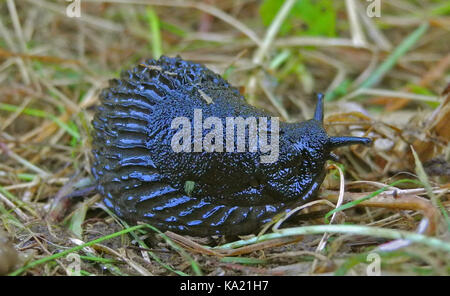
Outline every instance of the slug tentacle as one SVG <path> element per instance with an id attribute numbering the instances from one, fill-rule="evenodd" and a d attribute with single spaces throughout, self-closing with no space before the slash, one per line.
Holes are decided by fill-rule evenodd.
<path id="1" fill-rule="evenodd" d="M 362 137 L 330 137 L 329 141 L 329 145 L 333 148 L 332 149 L 344 146 L 347 146 L 356 144 L 360 144 L 367 145 L 371 144 L 371 139 Z"/>
<path id="2" fill-rule="evenodd" d="M 323 98 L 324 100 L 324 95 L 321 93 L 319 93 L 315 96 L 317 96 L 317 102 L 314 115 L 314 119 L 323 124 L 324 114 L 324 103 Z"/>

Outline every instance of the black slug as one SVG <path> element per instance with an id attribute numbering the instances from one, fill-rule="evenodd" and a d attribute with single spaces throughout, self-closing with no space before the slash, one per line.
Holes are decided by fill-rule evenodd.
<path id="1" fill-rule="evenodd" d="M 323 127 L 323 97 L 319 94 L 314 119 L 299 123 L 278 122 L 267 113 L 246 103 L 239 91 L 218 75 L 200 64 L 164 56 L 157 60 L 149 60 L 122 74 L 120 79 L 113 79 L 100 95 L 101 101 L 93 120 L 93 150 L 94 160 L 92 172 L 97 182 L 97 188 L 104 198 L 104 203 L 119 216 L 132 223 L 139 221 L 149 223 L 162 230 L 170 230 L 178 233 L 201 236 L 217 234 L 247 234 L 255 231 L 279 212 L 287 211 L 313 198 L 322 183 L 325 173 L 325 161 L 332 158 L 331 150 L 339 146 L 370 143 L 370 139 L 355 137 L 329 137 Z"/>

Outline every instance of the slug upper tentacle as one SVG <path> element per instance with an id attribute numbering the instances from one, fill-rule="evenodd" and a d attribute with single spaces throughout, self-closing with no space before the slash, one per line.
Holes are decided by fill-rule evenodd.
<path id="1" fill-rule="evenodd" d="M 94 117 L 93 148 L 94 161 L 92 169 L 99 191 L 104 197 L 105 204 L 121 217 L 131 222 L 144 221 L 161 229 L 194 235 L 231 234 L 244 234 L 257 231 L 259 226 L 269 221 L 277 213 L 289 210 L 314 197 L 325 176 L 324 162 L 335 157 L 331 152 L 334 148 L 346 145 L 370 143 L 370 139 L 353 137 L 329 137 L 323 127 L 323 97 L 320 93 L 313 119 L 299 123 L 279 122 L 278 154 L 273 162 L 261 162 L 267 151 L 261 151 L 262 142 L 251 142 L 251 125 L 253 118 L 260 124 L 262 118 L 272 118 L 269 114 L 248 104 L 235 88 L 219 76 L 200 64 L 163 56 L 158 60 L 149 60 L 122 74 L 120 79 L 114 79 L 101 94 L 101 103 Z M 211 130 L 226 135 L 226 122 L 231 118 L 248 123 L 244 136 L 244 151 L 238 151 L 238 132 L 222 143 L 224 147 L 232 140 L 237 146 L 218 149 L 221 140 L 219 136 L 211 138 Z M 181 151 L 173 151 L 174 137 L 180 136 L 180 124 L 193 124 L 186 130 L 190 133 L 188 138 L 182 137 Z M 266 137 L 273 141 L 278 122 L 268 120 L 264 129 L 267 133 Z M 209 148 L 194 139 L 199 134 L 204 143 L 210 136 L 211 152 L 200 148 Z M 200 114 L 205 121 L 200 124 L 206 128 L 198 131 L 194 123 Z M 192 144 L 183 140 L 194 138 Z"/>

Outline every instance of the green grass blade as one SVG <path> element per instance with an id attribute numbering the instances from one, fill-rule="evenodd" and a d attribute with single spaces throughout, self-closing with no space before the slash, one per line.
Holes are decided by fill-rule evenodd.
<path id="1" fill-rule="evenodd" d="M 150 27 L 151 37 L 152 35 L 151 42 L 151 46 L 154 60 L 155 59 L 159 59 L 159 58 L 162 54 L 163 50 L 162 49 L 162 44 L 160 28 L 160 21 L 157 14 L 156 13 L 152 8 L 147 8 L 146 13 L 147 11 L 147 19 Z"/>
<path id="2" fill-rule="evenodd" d="M 280 229 L 274 233 L 265 234 L 261 236 L 251 238 L 246 240 L 242 240 L 223 245 L 213 248 L 214 249 L 233 249 L 252 244 L 273 239 L 294 236 L 330 233 L 335 233 L 370 236 L 391 239 L 401 239 L 408 240 L 414 243 L 422 244 L 438 250 L 443 250 L 450 253 L 450 243 L 434 237 L 430 237 L 425 235 L 407 231 L 360 225 L 328 225 L 316 225 L 290 228 Z"/>
<path id="3" fill-rule="evenodd" d="M 239 257 L 225 257 L 220 259 L 220 261 L 226 263 L 231 263 L 250 264 L 264 264 L 268 263 L 268 260 L 264 259 L 253 258 Z"/>
<path id="4" fill-rule="evenodd" d="M 76 138 L 78 142 L 81 138 L 81 137 L 78 131 L 59 119 L 55 116 L 47 113 L 44 111 L 38 109 L 28 108 L 24 108 L 21 113 L 31 116 L 50 119 L 51 120 L 55 122 L 58 126 L 66 131 L 75 138 Z M 14 105 L 2 103 L 0 103 L 0 110 L 2 110 L 10 112 L 15 112 L 20 109 L 18 108 L 20 107 Z"/>
<path id="5" fill-rule="evenodd" d="M 413 32 L 404 39 L 378 68 L 358 87 L 361 88 L 369 88 L 378 83 L 386 73 L 392 69 L 400 58 L 413 46 L 417 43 L 418 40 L 422 37 L 429 27 L 429 23 L 423 23 Z"/>

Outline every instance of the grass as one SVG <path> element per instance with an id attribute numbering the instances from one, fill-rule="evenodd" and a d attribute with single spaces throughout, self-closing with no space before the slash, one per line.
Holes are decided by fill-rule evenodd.
<path id="1" fill-rule="evenodd" d="M 399 44 L 379 67 L 375 69 L 372 73 L 360 86 L 360 88 L 368 88 L 375 85 L 381 80 L 384 75 L 390 71 L 402 56 L 415 45 L 426 32 L 430 25 L 426 22 L 421 25 L 413 32 L 408 36 Z"/>
<path id="2" fill-rule="evenodd" d="M 163 53 L 161 35 L 160 26 L 160 22 L 158 17 L 154 10 L 150 8 L 147 8 L 147 16 L 151 33 L 152 38 L 151 39 L 151 47 L 154 59 L 158 59 L 162 54 Z"/>
<path id="3" fill-rule="evenodd" d="M 59 253 L 36 260 L 10 273 L 11 276 L 18 275 L 22 274 L 26 270 L 37 266 L 66 256 L 71 253 L 76 252 L 83 249 L 83 248 L 91 246 L 121 235 L 146 227 L 146 225 L 138 225 L 112 234 L 110 235 L 104 236 L 97 239 L 81 245 L 68 249 Z"/>
<path id="4" fill-rule="evenodd" d="M 8 236 L 21 258 L 9 271 L 9 275 L 67 275 L 79 254 L 82 275 L 193 275 L 318 274 L 322 263 L 333 266 L 328 275 L 367 274 L 368 254 L 377 253 L 380 257 L 382 274 L 409 275 L 450 275 L 450 226 L 448 122 L 449 110 L 448 94 L 441 94 L 447 86 L 450 66 L 447 42 L 450 5 L 444 1 L 383 1 L 380 18 L 367 18 L 365 1 L 295 0 L 234 1 L 146 1 L 136 0 L 82 1 L 82 19 L 75 21 L 64 14 L 66 3 L 44 0 L 9 1 L 0 1 L 0 89 L 0 236 Z M 204 63 L 238 87 L 250 103 L 295 123 L 312 117 L 315 91 L 326 94 L 325 128 L 330 135 L 370 136 L 374 141 L 373 147 L 353 147 L 337 150 L 340 171 L 330 168 L 316 202 L 304 206 L 287 222 L 280 214 L 266 227 L 283 223 L 283 227 L 257 236 L 236 239 L 194 238 L 164 233 L 150 225 L 128 225 L 103 205 L 100 196 L 86 189 L 91 185 L 91 122 L 99 94 L 110 79 L 144 59 L 159 57 L 164 54 Z M 186 183 L 186 192 L 191 192 L 193 184 Z M 81 192 L 78 197 L 67 198 L 74 192 Z M 309 271 L 295 267 L 303 263 Z"/>
<path id="5" fill-rule="evenodd" d="M 364 235 L 392 239 L 405 239 L 416 243 L 420 243 L 430 247 L 448 252 L 450 251 L 450 243 L 438 239 L 415 233 L 384 228 L 371 227 L 359 225 L 316 225 L 312 226 L 308 226 L 292 228 L 287 228 L 281 229 L 274 233 L 270 233 L 246 240 L 237 241 L 216 247 L 219 249 L 233 249 L 263 241 L 278 238 L 292 236 L 298 236 L 311 234 L 334 233 L 340 233 Z"/>
<path id="6" fill-rule="evenodd" d="M 329 223 L 328 218 L 334 214 L 341 211 L 352 208 L 361 203 L 374 197 L 390 188 L 399 184 L 406 183 L 412 183 L 420 186 L 424 185 L 422 183 L 416 180 L 406 179 L 402 179 L 394 182 L 360 199 L 350 202 L 347 203 L 337 208 L 330 211 L 325 215 L 324 219 L 326 223 Z"/>

